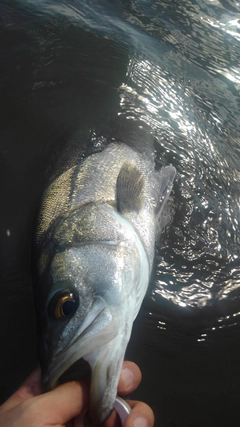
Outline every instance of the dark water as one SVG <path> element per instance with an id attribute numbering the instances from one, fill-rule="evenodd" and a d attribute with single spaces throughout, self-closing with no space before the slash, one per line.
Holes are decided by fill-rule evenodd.
<path id="1" fill-rule="evenodd" d="M 240 204 L 240 4 L 232 0 L 180 1 L 40 1 L 7 1 L 0 0 L 0 71 L 1 217 L 0 262 L 1 280 L 0 297 L 1 315 L 0 331 L 1 343 L 1 399 L 6 398 L 36 364 L 36 340 L 31 288 L 31 237 L 46 170 L 71 137 L 85 143 L 88 132 L 96 131 L 107 137 L 112 121 L 125 120 L 140 122 L 156 139 L 156 159 L 158 167 L 171 163 L 178 169 L 171 200 L 172 223 L 165 229 L 157 246 L 156 262 L 149 291 L 135 325 L 127 356 L 140 364 L 144 380 L 134 396 L 151 404 L 156 416 L 156 426 L 236 426 L 240 425 L 239 392 L 240 364 L 240 236 L 239 232 Z"/>

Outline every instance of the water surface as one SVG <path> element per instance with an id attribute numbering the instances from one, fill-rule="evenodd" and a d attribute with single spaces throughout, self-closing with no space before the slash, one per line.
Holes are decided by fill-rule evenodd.
<path id="1" fill-rule="evenodd" d="M 240 97 L 240 4 L 231 0 L 181 1 L 63 1 L 1 0 L 0 30 L 1 140 L 1 299 L 3 318 L 0 333 L 5 343 L 1 367 L 1 397 L 6 397 L 34 365 L 36 358 L 31 291 L 30 251 L 32 230 L 47 170 L 69 139 L 75 138 L 85 145 L 87 135 L 94 131 L 107 138 L 112 122 L 123 120 L 142 124 L 155 139 L 157 167 L 171 163 L 177 168 L 177 175 L 169 207 L 171 220 L 157 245 L 156 261 L 148 293 L 134 328 L 127 356 L 139 363 L 143 373 L 143 382 L 135 396 L 151 405 L 156 415 L 156 426 L 239 426 L 239 417 L 240 295 L 240 240 L 239 231 L 240 211 L 240 121 L 239 117 Z"/>

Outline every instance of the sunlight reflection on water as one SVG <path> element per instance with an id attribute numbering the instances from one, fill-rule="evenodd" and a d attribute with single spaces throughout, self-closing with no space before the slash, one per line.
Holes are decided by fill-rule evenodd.
<path id="1" fill-rule="evenodd" d="M 172 203 L 177 199 L 177 203 L 173 207 L 173 219 L 165 241 L 165 236 L 159 246 L 157 276 L 152 295 L 155 299 L 159 295 L 181 306 L 202 307 L 231 296 L 240 286 L 239 249 L 239 209 L 240 205 L 239 188 L 239 171 L 231 166 L 234 158 L 231 158 L 227 141 L 227 131 L 221 135 L 222 140 L 211 131 L 213 123 L 221 130 L 224 126 L 223 118 L 216 116 L 212 99 L 203 100 L 201 110 L 193 105 L 190 93 L 184 90 L 184 85 L 179 80 L 179 76 L 166 72 L 164 68 L 137 56 L 130 58 L 126 81 L 120 86 L 120 113 L 133 120 L 140 120 L 149 126 L 161 147 L 156 149 L 157 159 L 160 165 L 171 161 L 178 171 Z M 209 110 L 208 120 L 199 120 L 199 115 L 203 116 L 206 106 Z M 224 143 L 227 156 L 223 156 L 219 149 L 219 141 Z M 164 157 L 160 157 L 164 150 Z"/>

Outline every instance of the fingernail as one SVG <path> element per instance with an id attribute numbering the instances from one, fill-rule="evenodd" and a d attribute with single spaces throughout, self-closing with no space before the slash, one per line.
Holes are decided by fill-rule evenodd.
<path id="1" fill-rule="evenodd" d="M 131 370 L 127 368 L 124 368 L 121 373 L 121 377 L 128 389 L 129 388 L 133 385 L 133 374 Z"/>
<path id="2" fill-rule="evenodd" d="M 133 422 L 134 427 L 148 427 L 148 423 L 146 419 L 141 417 L 138 417 L 134 419 Z"/>

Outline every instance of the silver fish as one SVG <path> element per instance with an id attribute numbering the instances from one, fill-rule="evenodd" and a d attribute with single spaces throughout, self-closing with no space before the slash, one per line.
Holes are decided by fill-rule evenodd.
<path id="1" fill-rule="evenodd" d="M 89 363 L 92 372 L 90 394 L 90 415 L 93 426 L 100 426 L 109 415 L 114 405 L 119 377 L 125 352 L 130 336 L 133 322 L 138 313 L 147 289 L 152 268 L 156 236 L 160 234 L 163 225 L 164 207 L 171 191 L 176 169 L 171 165 L 155 171 L 154 159 L 148 157 L 125 144 L 115 142 L 108 145 L 103 151 L 92 154 L 80 162 L 71 166 L 52 182 L 44 194 L 36 237 L 38 257 L 37 266 L 38 273 L 35 288 L 37 313 L 41 330 L 40 355 L 43 368 L 43 380 L 47 389 L 53 389 L 58 383 L 60 378 L 74 363 L 82 358 Z"/>

